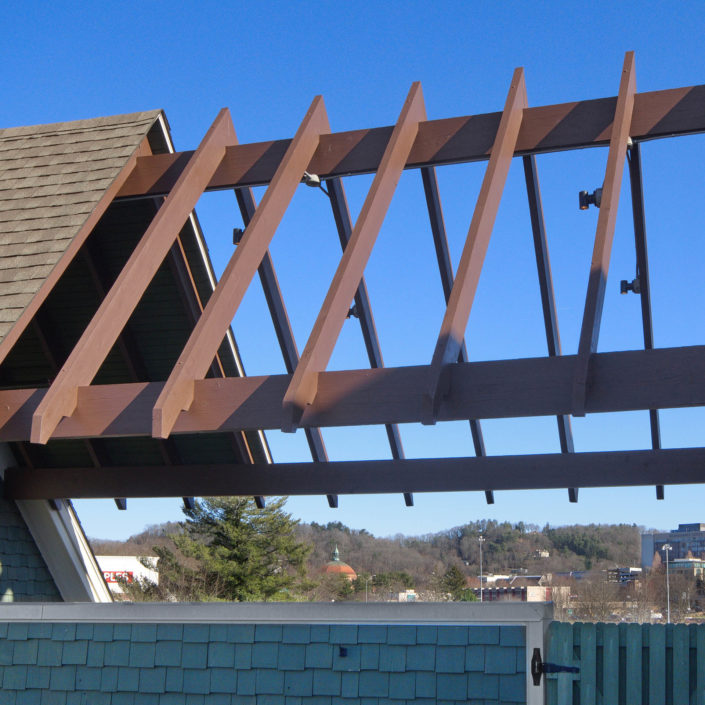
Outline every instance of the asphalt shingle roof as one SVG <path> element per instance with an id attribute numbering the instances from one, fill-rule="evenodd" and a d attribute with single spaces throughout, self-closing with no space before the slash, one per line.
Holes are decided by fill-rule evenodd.
<path id="1" fill-rule="evenodd" d="M 161 112 L 156 110 L 101 118 L 35 126 L 0 129 L 0 341 L 5 337 L 61 257 L 106 190 L 118 175 L 125 163 L 138 147 Z"/>

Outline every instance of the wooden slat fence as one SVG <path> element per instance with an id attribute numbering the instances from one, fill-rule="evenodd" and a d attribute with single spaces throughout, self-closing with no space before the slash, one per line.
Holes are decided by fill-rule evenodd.
<path id="1" fill-rule="evenodd" d="M 547 704 L 555 705 L 705 705 L 705 625 L 690 625 L 578 623 L 573 624 L 553 622 L 549 628 L 545 662 L 556 665 L 579 667 L 579 673 L 560 672 L 546 674 Z"/>

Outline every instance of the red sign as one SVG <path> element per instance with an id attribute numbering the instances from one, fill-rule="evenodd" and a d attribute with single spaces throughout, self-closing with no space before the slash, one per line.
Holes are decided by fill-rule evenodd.
<path id="1" fill-rule="evenodd" d="M 116 583 L 120 582 L 133 583 L 133 571 L 103 571 L 104 578 L 107 583 Z"/>

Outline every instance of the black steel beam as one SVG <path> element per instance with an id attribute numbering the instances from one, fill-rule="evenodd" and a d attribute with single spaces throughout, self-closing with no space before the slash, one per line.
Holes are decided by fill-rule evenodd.
<path id="1" fill-rule="evenodd" d="M 561 347 L 554 292 L 539 183 L 535 155 L 523 156 L 523 161 L 536 259 L 547 344 L 549 356 L 561 356 Z M 574 447 L 571 424 L 569 415 L 557 415 L 557 422 L 561 453 L 574 453 Z M 569 502 L 578 502 L 579 487 L 568 488 Z"/>
<path id="2" fill-rule="evenodd" d="M 445 301 L 447 305 L 453 287 L 454 277 L 445 227 L 435 167 L 421 167 L 421 174 L 433 238 Z M 476 457 L 485 457 L 486 451 L 480 421 L 476 419 L 469 419 L 469 425 Z M 469 362 L 465 340 L 461 343 L 458 362 Z M 487 504 L 494 504 L 494 496 L 492 491 L 488 490 L 485 493 Z"/>
<path id="3" fill-rule="evenodd" d="M 296 368 L 300 358 L 293 332 L 270 254 L 267 251 L 258 269 L 261 284 L 273 323 L 284 361 L 287 373 L 292 374 Z M 324 462 L 329 461 L 321 431 L 316 428 L 306 428 L 304 431 L 313 461 L 318 462 Z M 250 188 L 234 190 L 244 225 L 247 226 L 254 216 L 256 208 L 254 197 Z M 338 508 L 338 498 L 333 495 L 328 495 L 327 500 L 330 508 Z"/>
<path id="4" fill-rule="evenodd" d="M 640 150 L 639 142 L 633 142 L 628 151 L 628 158 L 637 265 L 636 275 L 639 282 L 641 301 L 642 323 L 645 350 L 653 349 L 654 345 L 650 293 L 650 283 L 646 235 L 645 212 Z M 660 422 L 658 409 L 650 409 L 649 412 L 652 446 L 655 450 L 661 448 Z M 665 493 L 664 486 L 659 484 L 656 488 L 657 499 L 664 499 Z"/>
<path id="5" fill-rule="evenodd" d="M 364 278 L 363 276 L 355 294 L 355 306 L 371 368 L 380 368 L 384 367 L 382 354 Z M 336 226 L 342 248 L 344 251 L 352 234 L 352 223 L 347 202 L 342 183 L 338 177 L 326 181 L 329 196 Z M 394 424 L 386 424 L 385 428 L 393 459 L 405 459 L 404 451 L 398 426 Z M 413 496 L 409 493 L 404 493 L 405 506 L 413 506 Z"/>

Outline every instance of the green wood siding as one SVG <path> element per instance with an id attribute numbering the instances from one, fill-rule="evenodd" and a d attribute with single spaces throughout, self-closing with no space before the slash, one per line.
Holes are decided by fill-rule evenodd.
<path id="1" fill-rule="evenodd" d="M 593 624 L 554 623 L 550 624 L 545 661 L 557 665 L 578 666 L 580 673 L 553 673 L 546 676 L 547 704 L 552 705 L 635 705 L 654 703 L 666 705 L 705 705 L 705 625 Z"/>

